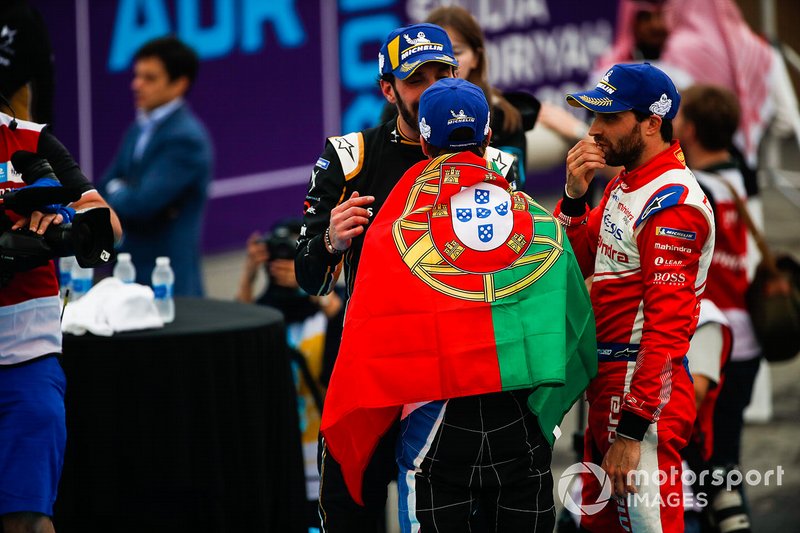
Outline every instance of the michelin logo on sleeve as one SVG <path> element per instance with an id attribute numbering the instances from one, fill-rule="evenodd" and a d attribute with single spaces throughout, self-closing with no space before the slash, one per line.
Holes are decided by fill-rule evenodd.
<path id="1" fill-rule="evenodd" d="M 657 226 L 656 231 L 656 236 L 665 236 L 677 238 L 692 241 L 696 240 L 696 232 L 687 231 L 668 227 Z"/>

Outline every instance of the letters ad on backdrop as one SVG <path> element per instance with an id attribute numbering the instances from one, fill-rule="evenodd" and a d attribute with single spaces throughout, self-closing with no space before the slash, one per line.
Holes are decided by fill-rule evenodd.
<path id="1" fill-rule="evenodd" d="M 589 3 L 551 0 L 463 0 L 456 2 L 417 0 L 32 0 L 42 13 L 50 33 L 56 66 L 55 132 L 75 156 L 91 179 L 98 181 L 109 164 L 135 114 L 130 88 L 133 54 L 146 40 L 173 33 L 195 48 L 201 60 L 200 74 L 187 100 L 210 131 L 215 147 L 215 167 L 204 233 L 204 251 L 212 252 L 241 248 L 251 231 L 268 229 L 279 218 L 300 215 L 309 175 L 327 136 L 361 129 L 376 124 L 384 102 L 377 87 L 377 53 L 383 39 L 395 27 L 424 19 L 428 12 L 442 3 L 459 3 L 476 15 L 487 35 L 491 83 L 502 89 L 526 89 L 542 100 L 562 103 L 564 93 L 583 88 L 598 56 L 611 44 L 616 16 L 616 0 Z M 563 179 L 563 167 L 528 178 L 528 189 L 535 193 L 556 191 Z"/>

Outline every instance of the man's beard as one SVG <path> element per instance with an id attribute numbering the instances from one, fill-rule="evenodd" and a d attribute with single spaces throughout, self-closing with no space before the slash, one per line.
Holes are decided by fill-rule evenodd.
<path id="1" fill-rule="evenodd" d="M 404 132 L 405 134 L 410 136 L 419 135 L 419 127 L 417 122 L 418 118 L 418 103 L 411 110 L 402 99 L 395 88 L 395 96 L 397 103 L 396 105 L 399 113 L 407 125 L 412 128 L 412 132 Z"/>
<path id="2" fill-rule="evenodd" d="M 645 143 L 640 131 L 638 121 L 628 135 L 620 139 L 616 146 L 612 145 L 608 140 L 601 137 L 601 140 L 605 140 L 609 146 L 605 154 L 606 166 L 622 166 L 629 170 L 639 162 L 644 151 Z"/>

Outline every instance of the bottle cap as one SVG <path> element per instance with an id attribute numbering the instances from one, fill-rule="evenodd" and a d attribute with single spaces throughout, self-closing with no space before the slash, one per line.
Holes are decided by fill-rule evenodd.
<path id="1" fill-rule="evenodd" d="M 165 256 L 161 256 L 156 258 L 156 265 L 158 266 L 162 266 L 169 265 L 170 263 L 170 258 Z"/>
<path id="2" fill-rule="evenodd" d="M 131 259 L 131 255 L 132 254 L 123 252 L 117 254 L 117 258 L 118 262 L 126 261 L 130 261 Z"/>

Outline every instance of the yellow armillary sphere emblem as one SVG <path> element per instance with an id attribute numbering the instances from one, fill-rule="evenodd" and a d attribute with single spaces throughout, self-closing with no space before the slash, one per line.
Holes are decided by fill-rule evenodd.
<path id="1" fill-rule="evenodd" d="M 462 161 L 457 154 L 448 154 L 431 160 L 413 184 L 401 216 L 394 222 L 392 230 L 394 243 L 404 262 L 415 276 L 434 289 L 455 298 L 472 301 L 493 302 L 521 291 L 544 275 L 563 253 L 563 231 L 557 220 L 523 192 L 513 191 L 504 178 L 486 167 Z"/>

